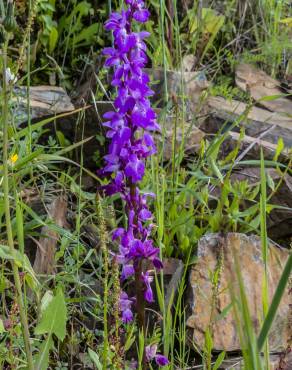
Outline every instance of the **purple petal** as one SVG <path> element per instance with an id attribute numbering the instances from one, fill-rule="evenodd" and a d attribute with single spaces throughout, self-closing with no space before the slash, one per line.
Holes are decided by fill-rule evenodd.
<path id="1" fill-rule="evenodd" d="M 158 354 L 155 356 L 155 360 L 157 364 L 157 365 L 161 366 L 165 366 L 169 363 L 168 359 L 164 356 L 160 354 Z"/>
<path id="2" fill-rule="evenodd" d="M 126 309 L 126 310 L 122 312 L 122 321 L 126 324 L 132 321 L 133 321 L 133 314 L 131 310 L 130 309 Z"/>
<path id="3" fill-rule="evenodd" d="M 143 23 L 147 22 L 149 18 L 150 14 L 150 12 L 146 9 L 142 10 L 139 10 L 134 12 L 133 16 L 136 21 Z"/>
<path id="4" fill-rule="evenodd" d="M 131 178 L 133 182 L 133 183 L 137 183 L 138 181 L 142 180 L 143 176 L 144 176 L 145 166 L 143 162 L 144 161 L 139 160 L 136 155 L 135 156 L 134 154 L 129 157 L 129 162 L 126 167 L 125 170 L 125 174 L 126 176 Z"/>
<path id="5" fill-rule="evenodd" d="M 147 209 L 142 209 L 139 213 L 139 218 L 143 221 L 144 221 L 148 220 L 152 218 L 152 213 Z"/>
<path id="6" fill-rule="evenodd" d="M 118 228 L 115 230 L 114 231 L 112 235 L 112 240 L 116 240 L 117 239 L 123 235 L 125 234 L 125 229 L 123 228 Z"/>
<path id="7" fill-rule="evenodd" d="M 155 268 L 159 270 L 163 268 L 163 264 L 161 260 L 158 258 L 153 258 L 152 262 Z"/>
<path id="8" fill-rule="evenodd" d="M 155 344 L 151 345 L 149 345 L 145 347 L 145 353 L 147 361 L 149 362 L 155 357 L 157 350 L 157 345 Z"/>
<path id="9" fill-rule="evenodd" d="M 124 265 L 122 271 L 121 279 L 124 280 L 125 280 L 129 277 L 134 275 L 135 273 L 135 271 L 133 265 Z"/>
<path id="10" fill-rule="evenodd" d="M 151 287 L 149 286 L 146 290 L 144 294 L 144 297 L 147 302 L 152 303 L 154 301 L 153 294 Z"/>

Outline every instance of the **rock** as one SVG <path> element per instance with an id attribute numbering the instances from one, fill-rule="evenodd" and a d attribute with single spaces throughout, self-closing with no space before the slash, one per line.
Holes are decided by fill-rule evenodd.
<path id="1" fill-rule="evenodd" d="M 262 106 L 271 111 L 286 114 L 292 116 L 292 101 L 284 96 L 283 98 L 284 93 L 280 88 L 280 82 L 267 75 L 264 71 L 260 70 L 253 66 L 249 64 L 240 64 L 236 70 L 236 79 L 235 79 L 237 86 L 245 91 L 249 92 L 252 98 Z M 265 97 L 278 97 L 275 99 L 265 99 Z"/>
<path id="2" fill-rule="evenodd" d="M 31 115 L 31 120 L 40 119 L 49 116 L 72 111 L 75 109 L 69 97 L 63 88 L 50 86 L 34 86 L 29 88 L 30 105 Z M 27 89 L 24 85 L 20 87 L 15 87 L 13 91 L 13 118 L 16 125 L 27 122 L 28 118 L 27 113 Z"/>
<path id="3" fill-rule="evenodd" d="M 261 138 L 276 145 L 281 137 L 288 148 L 292 148 L 292 118 L 281 114 L 277 112 L 271 112 L 265 109 L 254 107 L 250 107 L 246 104 L 236 100 L 227 100 L 221 97 L 209 97 L 203 111 L 209 116 L 200 127 L 204 131 L 211 133 L 217 133 L 219 129 L 221 129 L 223 124 L 227 123 L 225 130 L 229 129 L 232 124 L 236 122 L 233 130 L 238 130 L 238 126 L 244 126 L 246 135 L 256 138 L 261 135 Z M 266 132 L 263 136 L 264 130 Z"/>
<path id="4" fill-rule="evenodd" d="M 236 132 L 230 131 L 229 134 L 229 138 L 226 139 L 223 144 L 224 148 L 223 150 L 224 156 L 223 158 L 237 146 L 238 142 L 240 142 L 240 150 L 246 154 L 242 158 L 247 159 L 251 159 L 260 158 L 261 149 L 263 149 L 264 158 L 269 160 L 273 160 L 275 154 L 277 149 L 278 144 L 274 144 L 260 138 L 254 138 L 245 134 L 244 137 L 240 138 L 240 134 Z M 291 155 L 288 149 L 284 148 L 280 155 L 278 160 L 281 162 L 287 162 L 287 161 Z"/>
<path id="5" fill-rule="evenodd" d="M 184 265 L 182 261 L 178 259 L 172 258 L 167 258 L 163 260 L 163 274 L 164 274 L 166 278 L 166 282 L 165 303 L 165 307 L 168 307 L 172 297 L 173 297 L 175 301 L 175 297 L 178 292 L 179 286 L 181 282 L 184 271 Z"/>
<path id="6" fill-rule="evenodd" d="M 210 323 L 213 290 L 211 272 L 215 272 L 222 250 L 223 261 L 216 303 L 214 310 L 212 329 L 214 333 L 213 342 L 213 349 L 217 351 L 231 351 L 240 350 L 240 344 L 237 332 L 237 326 L 232 314 L 232 309 L 227 311 L 226 315 L 218 316 L 231 304 L 229 285 L 234 279 L 234 267 L 233 250 L 237 253 L 240 264 L 251 316 L 256 332 L 259 333 L 260 327 L 259 320 L 262 316 L 262 284 L 264 268 L 261 249 L 261 242 L 259 237 L 235 233 L 227 234 L 213 234 L 207 235 L 198 242 L 198 262 L 191 267 L 189 279 L 189 303 L 190 313 L 187 319 L 187 326 L 193 343 L 202 350 L 204 346 L 204 334 Z M 280 351 L 285 349 L 290 335 L 287 319 L 289 310 L 289 304 L 291 300 L 287 291 L 284 295 L 269 335 L 270 351 Z M 269 268 L 268 272 L 269 286 L 269 297 L 272 298 L 289 254 L 287 250 L 280 249 L 270 244 L 269 249 Z"/>
<path id="7" fill-rule="evenodd" d="M 182 70 L 185 72 L 189 72 L 193 71 L 194 68 L 196 63 L 197 63 L 197 59 L 195 55 L 191 54 L 187 54 L 189 55 L 185 55 L 182 59 L 182 63 L 181 61 L 182 66 Z"/>

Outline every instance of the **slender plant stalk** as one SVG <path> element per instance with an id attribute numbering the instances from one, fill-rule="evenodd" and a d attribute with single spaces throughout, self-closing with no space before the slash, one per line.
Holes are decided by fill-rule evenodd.
<path id="1" fill-rule="evenodd" d="M 31 28 L 28 28 L 27 41 L 27 121 L 29 134 L 28 135 L 28 153 L 31 153 L 32 147 L 31 139 L 32 135 L 31 124 L 31 115 L 30 108 L 31 110 L 30 103 L 30 76 L 31 68 L 30 61 L 31 47 L 30 43 L 31 37 Z M 29 0 L 28 5 L 28 14 L 31 14 L 32 10 L 32 2 L 33 1 Z"/>
<path id="2" fill-rule="evenodd" d="M 264 318 L 265 320 L 268 310 L 269 303 L 268 286 L 268 254 L 269 250 L 268 243 L 267 231 L 266 218 L 266 201 L 267 203 L 266 194 L 266 184 L 265 165 L 263 151 L 261 148 L 261 194 L 260 198 L 261 230 L 261 234 L 262 252 L 264 264 L 263 289 L 262 297 L 263 311 Z M 267 338 L 265 345 L 264 351 L 265 365 L 268 370 L 270 368 L 269 359 L 269 345 L 268 338 Z"/>
<path id="3" fill-rule="evenodd" d="M 146 330 L 145 321 L 145 310 L 144 289 L 144 285 L 141 280 L 142 270 L 142 260 L 140 260 L 135 270 L 135 281 L 136 301 L 137 321 L 140 334 L 144 336 L 145 341 Z M 130 182 L 130 190 L 131 196 L 133 200 L 135 199 L 136 189 L 136 185 Z M 147 370 L 146 359 L 145 350 L 144 348 L 142 363 L 142 370 Z M 138 224 L 136 205 L 134 201 L 135 217 L 135 223 Z"/>
<path id="4" fill-rule="evenodd" d="M 108 336 L 108 322 L 107 318 L 108 312 L 108 293 L 109 295 L 108 289 L 109 267 L 108 253 L 107 246 L 107 240 L 106 235 L 107 235 L 101 200 L 98 194 L 97 196 L 97 212 L 99 224 L 99 233 L 101 248 L 103 255 L 104 282 L 103 286 L 104 290 L 103 305 L 104 310 L 103 311 L 103 328 L 104 332 L 103 351 L 103 364 L 102 366 L 103 370 L 107 370 L 108 352 L 109 347 Z"/>
<path id="5" fill-rule="evenodd" d="M 113 360 L 114 367 L 118 370 L 122 369 L 123 357 L 123 348 L 121 347 L 120 334 L 120 303 L 119 305 L 121 291 L 120 284 L 119 273 L 120 275 L 119 266 L 115 256 L 112 261 L 113 288 L 112 300 L 113 304 L 113 315 L 115 323 L 114 338 L 115 356 Z"/>
<path id="6" fill-rule="evenodd" d="M 165 35 L 165 27 L 164 29 L 165 21 L 164 17 L 165 13 L 165 5 L 164 0 L 160 0 L 160 12 L 161 32 L 161 37 L 163 53 L 163 59 L 164 83 L 164 97 L 166 104 L 168 101 L 168 94 L 167 75 L 167 65 L 166 54 Z"/>
<path id="7" fill-rule="evenodd" d="M 5 10 L 3 0 L 0 0 L 0 5 L 1 17 L 3 17 L 4 19 L 5 14 Z"/>
<path id="8" fill-rule="evenodd" d="M 142 269 L 142 261 L 140 261 L 137 268 L 135 272 L 135 280 L 136 296 L 137 302 L 136 300 L 137 310 L 137 316 L 138 326 L 141 331 L 145 334 L 146 333 L 145 320 L 145 311 L 144 292 L 143 294 L 144 287 L 140 277 L 141 277 Z"/>
<path id="9" fill-rule="evenodd" d="M 8 135 L 8 127 L 9 113 L 8 109 L 9 99 L 9 92 L 7 88 L 6 72 L 7 64 L 7 51 L 8 43 L 6 40 L 3 50 L 2 58 L 3 74 L 2 72 L 3 82 L 2 94 L 3 92 L 2 103 L 3 151 L 3 190 L 4 200 L 5 216 L 7 237 L 12 259 L 12 267 L 17 296 L 17 301 L 19 309 L 26 354 L 27 358 L 28 368 L 30 370 L 34 369 L 30 342 L 30 338 L 27 317 L 22 295 L 22 291 L 18 267 L 16 263 L 16 252 L 14 246 L 13 234 L 11 220 L 10 209 L 9 192 L 8 149 L 9 142 Z"/>
<path id="10" fill-rule="evenodd" d="M 163 100 L 165 104 L 166 109 L 167 110 L 168 103 L 169 97 L 168 91 L 167 72 L 168 65 L 167 64 L 166 52 L 165 31 L 165 5 L 164 0 L 160 0 L 160 22 L 161 32 L 160 32 L 162 48 L 163 56 L 163 73 L 164 83 L 163 85 L 164 89 Z M 163 160 L 166 134 L 165 132 L 166 128 L 166 110 L 162 115 L 161 119 L 162 123 L 162 145 L 161 149 L 162 157 L 162 162 Z"/>
<path id="11" fill-rule="evenodd" d="M 18 73 L 23 63 L 24 56 L 25 52 L 25 48 L 28 44 L 28 40 L 30 36 L 30 33 L 32 29 L 34 21 L 37 11 L 38 0 L 30 0 L 30 10 L 28 14 L 27 25 L 24 35 L 22 43 L 19 49 L 19 55 L 16 68 L 15 75 L 17 76 Z"/>
<path id="12" fill-rule="evenodd" d="M 275 293 L 272 300 L 269 310 L 267 314 L 258 338 L 258 349 L 260 352 L 265 343 L 268 336 L 269 331 L 274 321 L 275 316 L 288 282 L 292 271 L 292 255 L 291 253 L 287 261 L 279 282 Z"/>

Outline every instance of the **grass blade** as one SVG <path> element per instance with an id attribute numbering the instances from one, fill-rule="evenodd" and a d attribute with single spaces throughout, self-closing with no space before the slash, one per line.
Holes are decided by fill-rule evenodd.
<path id="1" fill-rule="evenodd" d="M 258 339 L 258 349 L 261 350 L 268 336 L 269 331 L 272 325 L 279 305 L 282 297 L 285 291 L 285 289 L 290 277 L 292 269 L 292 254 L 290 254 L 279 282 L 276 290 L 271 304 L 265 319 L 261 330 Z"/>

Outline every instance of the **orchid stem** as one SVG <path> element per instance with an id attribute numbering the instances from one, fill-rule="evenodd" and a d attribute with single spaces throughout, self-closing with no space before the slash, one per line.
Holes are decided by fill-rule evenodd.
<path id="1" fill-rule="evenodd" d="M 144 339 L 145 337 L 146 330 L 145 321 L 145 302 L 143 292 L 144 289 L 143 284 L 141 280 L 142 268 L 142 261 L 143 260 L 139 261 L 138 266 L 135 271 L 135 278 L 136 300 L 137 320 L 139 331 L 143 333 Z M 146 364 L 145 347 L 144 349 L 142 367 L 143 370 L 147 369 Z"/>

